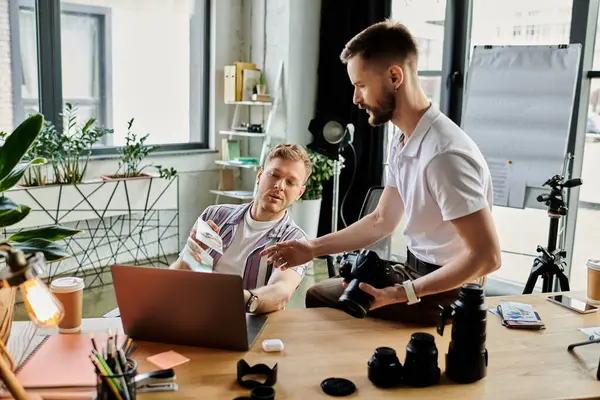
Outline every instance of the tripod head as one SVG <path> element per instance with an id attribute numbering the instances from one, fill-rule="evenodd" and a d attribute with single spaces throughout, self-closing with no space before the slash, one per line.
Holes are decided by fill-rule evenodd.
<path id="1" fill-rule="evenodd" d="M 552 215 L 557 215 L 562 216 L 566 215 L 568 210 L 563 199 L 564 189 L 580 186 L 583 181 L 579 178 L 575 178 L 568 180 L 565 182 L 563 177 L 559 175 L 554 175 L 542 185 L 551 187 L 551 192 L 540 195 L 536 198 L 538 202 L 545 203 L 548 208 L 548 213 Z"/>

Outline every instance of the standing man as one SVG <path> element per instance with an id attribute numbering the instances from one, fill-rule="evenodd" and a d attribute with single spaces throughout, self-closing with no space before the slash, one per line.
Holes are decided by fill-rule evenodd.
<path id="1" fill-rule="evenodd" d="M 500 249 L 491 213 L 492 197 L 491 175 L 482 154 L 470 137 L 428 100 L 421 89 L 417 72 L 417 47 L 413 37 L 404 25 L 388 20 L 367 28 L 347 43 L 339 58 L 347 65 L 348 75 L 354 87 L 353 102 L 369 114 L 369 124 L 376 126 L 391 121 L 401 132 L 392 138 L 386 186 L 375 211 L 345 229 L 307 242 L 289 241 L 269 247 L 262 253 L 270 255 L 276 266 L 290 267 L 303 264 L 316 257 L 364 248 L 393 233 L 404 215 L 406 219 L 404 233 L 408 244 L 406 265 L 398 269 L 403 284 L 379 290 L 362 283 L 359 288 L 374 296 L 375 301 L 368 314 L 377 317 L 432 325 L 439 321 L 439 305 L 445 305 L 454 301 L 462 284 L 485 276 L 500 267 Z M 333 278 L 311 287 L 306 296 L 306 307 L 337 306 L 337 300 L 344 290 L 342 278 Z"/>

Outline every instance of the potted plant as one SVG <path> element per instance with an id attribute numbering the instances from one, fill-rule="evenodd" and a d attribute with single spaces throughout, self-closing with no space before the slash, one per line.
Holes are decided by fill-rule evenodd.
<path id="1" fill-rule="evenodd" d="M 96 120 L 92 118 L 88 120 L 82 125 L 77 124 L 77 108 L 67 102 L 65 111 L 62 115 L 65 125 L 61 135 L 50 121 L 44 121 L 41 131 L 36 140 L 25 154 L 24 159 L 31 160 L 42 158 L 49 160 L 52 173 L 51 179 L 48 178 L 47 165 L 36 165 L 29 168 L 23 178 L 22 186 L 27 187 L 43 186 L 53 184 L 76 184 L 82 182 L 86 173 L 93 145 L 106 134 L 112 134 L 112 130 L 95 126 Z"/>
<path id="2" fill-rule="evenodd" d="M 259 81 L 256 87 L 256 91 L 258 95 L 265 95 L 266 93 L 266 84 L 264 74 L 262 71 L 259 78 Z"/>
<path id="3" fill-rule="evenodd" d="M 312 164 L 312 173 L 305 185 L 306 189 L 301 199 L 295 202 L 292 207 L 292 216 L 294 220 L 306 234 L 309 239 L 314 239 L 317 235 L 320 213 L 322 199 L 323 183 L 329 180 L 333 174 L 333 160 L 326 157 L 307 148 L 306 149 Z"/>
<path id="4" fill-rule="evenodd" d="M 43 158 L 37 158 L 23 162 L 24 156 L 35 143 L 41 131 L 44 120 L 40 114 L 35 114 L 28 118 L 16 128 L 12 134 L 4 137 L 4 142 L 0 150 L 0 227 L 5 229 L 18 223 L 27 217 L 31 210 L 28 206 L 15 203 L 10 198 L 6 196 L 6 192 L 17 184 L 31 167 L 42 165 L 47 161 Z M 0 240 L 0 266 L 6 266 L 3 261 L 8 249 L 16 249 L 28 254 L 42 252 L 48 262 L 58 261 L 70 255 L 58 241 L 82 232 L 55 225 L 20 231 Z M 16 288 L 2 288 L 0 292 L 0 321 L 2 326 L 12 321 Z M 1 338 L 6 343 L 10 326 L 5 331 L 7 336 Z"/>
<path id="5" fill-rule="evenodd" d="M 161 178 L 169 179 L 176 175 L 177 171 L 173 168 L 164 169 L 159 165 L 148 164 L 140 166 L 145 157 L 160 147 L 157 145 L 146 145 L 145 143 L 149 136 L 149 134 L 140 137 L 136 134 L 132 132 L 134 117 L 128 121 L 127 128 L 128 130 L 125 139 L 125 146 L 119 149 L 120 158 L 118 170 L 115 174 L 102 176 L 104 180 L 126 179 L 150 177 L 153 176 L 142 171 L 150 166 L 156 168 Z"/>

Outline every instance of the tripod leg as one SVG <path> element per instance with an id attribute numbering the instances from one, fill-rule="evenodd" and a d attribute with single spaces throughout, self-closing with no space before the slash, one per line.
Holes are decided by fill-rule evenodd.
<path id="1" fill-rule="evenodd" d="M 568 279 L 564 272 L 560 271 L 561 272 L 557 273 L 557 277 L 560 287 L 560 291 L 570 291 L 570 288 Z"/>
<path id="2" fill-rule="evenodd" d="M 544 269 L 545 262 L 543 258 L 537 257 L 534 261 L 531 271 L 526 284 L 524 288 L 523 294 L 531 294 L 535 286 L 538 276 L 544 272 L 545 268 Z"/>

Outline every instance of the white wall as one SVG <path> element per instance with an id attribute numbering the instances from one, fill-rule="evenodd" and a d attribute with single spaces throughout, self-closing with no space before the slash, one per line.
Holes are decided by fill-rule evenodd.
<path id="1" fill-rule="evenodd" d="M 321 0 L 292 1 L 281 1 L 252 0 L 250 5 L 252 9 L 252 24 L 250 28 L 250 34 L 252 38 L 251 53 L 252 61 L 262 66 L 266 72 L 268 88 L 274 86 L 280 62 L 284 62 L 284 86 L 285 110 L 277 121 L 286 134 L 286 141 L 291 143 L 308 144 L 313 136 L 308 131 L 308 125 L 313 116 L 316 99 Z"/>

